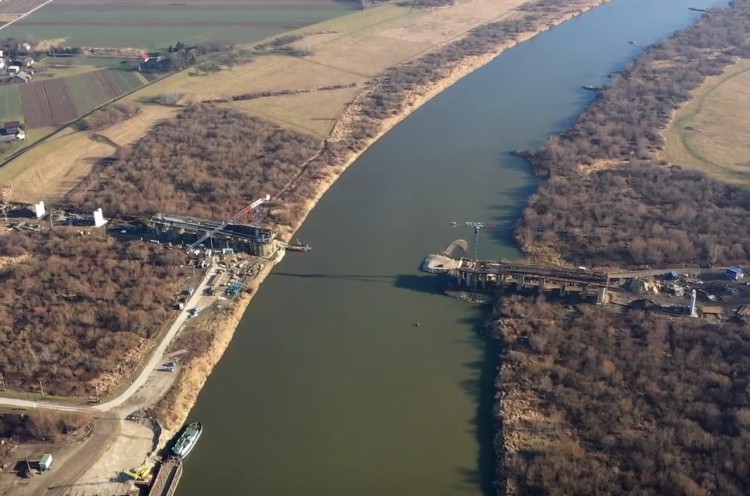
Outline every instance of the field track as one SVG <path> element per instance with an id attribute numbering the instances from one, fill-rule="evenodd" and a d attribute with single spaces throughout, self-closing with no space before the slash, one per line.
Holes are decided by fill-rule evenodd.
<path id="1" fill-rule="evenodd" d="M 48 0 L 6 0 L 1 2 L 0 3 L 0 14 L 24 14 L 38 7 L 46 2 Z"/>

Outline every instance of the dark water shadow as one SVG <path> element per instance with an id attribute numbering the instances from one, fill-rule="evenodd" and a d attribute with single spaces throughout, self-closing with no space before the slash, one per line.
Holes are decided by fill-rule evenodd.
<path id="1" fill-rule="evenodd" d="M 395 276 L 387 275 L 348 274 L 328 274 L 318 273 L 308 274 L 284 272 L 272 272 L 270 277 L 286 277 L 299 278 L 326 279 L 346 281 L 381 283 L 391 283 Z"/>
<path id="2" fill-rule="evenodd" d="M 286 272 L 273 272 L 270 277 L 279 277 L 325 279 L 344 281 L 361 282 L 383 284 L 390 284 L 397 288 L 410 290 L 428 294 L 443 295 L 442 286 L 443 276 L 436 274 L 426 274 L 422 275 L 412 274 L 380 275 L 356 274 L 326 274 L 320 273 L 306 274 Z"/>
<path id="3" fill-rule="evenodd" d="M 411 274 L 399 274 L 394 277 L 393 284 L 394 286 L 401 289 L 406 289 L 423 293 L 438 295 L 443 294 L 442 286 L 443 276 L 434 274 L 417 275 Z"/>
<path id="4" fill-rule="evenodd" d="M 463 364 L 471 373 L 471 377 L 458 383 L 462 390 L 469 395 L 476 405 L 474 418 L 469 422 L 469 432 L 475 437 L 478 447 L 478 454 L 476 466 L 472 468 L 459 468 L 458 472 L 463 483 L 478 486 L 484 496 L 494 496 L 497 492 L 497 456 L 495 452 L 495 438 L 498 434 L 499 424 L 494 416 L 495 398 L 496 391 L 495 384 L 500 362 L 500 343 L 483 331 L 492 314 L 491 307 L 481 307 L 476 313 L 475 317 L 459 319 L 458 323 L 471 329 L 471 334 L 460 341 L 469 341 L 482 354 L 478 360 Z"/>

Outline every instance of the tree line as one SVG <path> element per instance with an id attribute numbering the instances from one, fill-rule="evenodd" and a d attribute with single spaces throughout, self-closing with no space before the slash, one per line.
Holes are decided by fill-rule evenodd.
<path id="1" fill-rule="evenodd" d="M 530 161 L 536 174 L 547 179 L 531 199 L 522 219 L 522 225 L 546 227 L 548 232 L 522 228 L 516 233 L 519 244 L 530 253 L 552 251 L 561 253 L 571 260 L 605 264 L 659 265 L 677 263 L 704 263 L 716 259 L 739 263 L 750 259 L 750 226 L 743 221 L 750 208 L 750 190 L 722 183 L 702 174 L 658 161 L 654 155 L 664 144 L 661 132 L 668 126 L 674 111 L 689 100 L 692 91 L 709 76 L 720 74 L 736 57 L 750 55 L 750 1 L 735 0 L 728 9 L 713 8 L 694 25 L 649 48 L 623 72 L 614 74 L 610 83 L 568 131 L 549 139 L 540 150 L 519 152 Z"/>

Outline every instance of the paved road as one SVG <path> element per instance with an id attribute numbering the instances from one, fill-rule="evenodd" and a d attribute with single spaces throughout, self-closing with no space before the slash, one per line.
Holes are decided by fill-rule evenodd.
<path id="1" fill-rule="evenodd" d="M 194 293 L 186 303 L 185 308 L 179 315 L 149 359 L 146 365 L 130 386 L 121 394 L 110 401 L 92 406 L 80 406 L 63 403 L 36 401 L 0 397 L 0 405 L 24 408 L 43 408 L 61 411 L 76 412 L 104 412 L 112 410 L 120 406 L 130 398 L 141 387 L 145 384 L 149 377 L 165 359 L 164 355 L 165 351 L 182 326 L 188 318 L 188 310 L 198 303 L 209 279 L 215 270 L 215 266 L 210 266 Z"/>

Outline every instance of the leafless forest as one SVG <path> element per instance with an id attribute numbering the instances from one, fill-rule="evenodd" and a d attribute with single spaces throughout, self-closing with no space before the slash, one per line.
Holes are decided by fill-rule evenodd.
<path id="1" fill-rule="evenodd" d="M 134 215 L 151 214 L 160 211 L 217 219 L 227 218 L 260 196 L 275 193 L 299 172 L 301 165 L 318 151 L 320 144 L 315 138 L 283 128 L 240 112 L 209 104 L 186 107 L 175 120 L 159 124 L 128 153 L 113 164 L 103 164 L 70 196 L 73 202 L 102 206 L 106 212 Z M 304 188 L 298 194 L 308 193 Z"/>
<path id="2" fill-rule="evenodd" d="M 532 252 L 545 248 L 562 253 L 573 261 L 585 260 L 589 263 L 655 265 L 671 263 L 694 263 L 720 260 L 739 263 L 750 259 L 750 226 L 744 221 L 750 208 L 750 190 L 714 181 L 699 173 L 656 162 L 653 151 L 664 145 L 660 131 L 667 126 L 673 111 L 689 100 L 691 91 L 700 85 L 707 76 L 718 74 L 737 56 L 750 56 L 750 1 L 736 0 L 729 9 L 713 9 L 696 24 L 648 50 L 622 74 L 615 74 L 611 83 L 568 132 L 550 139 L 541 150 L 521 153 L 529 158 L 537 174 L 548 179 L 533 197 L 523 216 L 525 225 L 549 228 L 546 232 L 521 229 L 517 234 L 521 246 Z"/>
<path id="3" fill-rule="evenodd" d="M 497 383 L 505 402 L 498 410 L 498 421 L 525 441 L 509 446 L 502 434 L 498 434 L 499 472 L 506 480 L 509 495 L 708 495 L 744 496 L 750 483 L 750 454 L 745 448 L 750 440 L 750 325 L 745 321 L 715 324 L 696 319 L 674 319 L 638 310 L 617 310 L 583 305 L 575 308 L 514 297 L 504 298 L 497 331 L 506 353 Z"/>
<path id="4" fill-rule="evenodd" d="M 94 390 L 91 382 L 104 374 L 129 372 L 136 364 L 146 340 L 153 338 L 164 325 L 180 279 L 187 275 L 185 253 L 179 250 L 166 251 L 162 248 L 140 242 L 120 243 L 95 230 L 89 236 L 80 236 L 75 229 L 61 228 L 41 233 L 11 233 L 0 236 L 0 256 L 30 256 L 20 262 L 9 264 L 0 271 L 0 291 L 2 295 L 0 309 L 0 367 L 6 387 L 22 391 L 39 391 L 39 380 L 47 394 L 70 395 L 91 394 Z"/>
<path id="5" fill-rule="evenodd" d="M 750 438 L 749 323 L 740 318 L 719 324 L 637 310 L 581 306 L 572 308 L 518 297 L 503 298 L 496 332 L 503 343 L 504 354 L 497 382 L 500 397 L 496 411 L 500 428 L 496 442 L 501 495 L 630 494 L 743 495 L 750 484 L 750 458 L 743 448 Z M 718 74 L 737 56 L 750 56 L 750 1 L 735 0 L 728 9 L 713 9 L 696 24 L 648 50 L 612 81 L 569 131 L 550 139 L 541 150 L 520 153 L 530 160 L 537 174 L 545 180 L 523 215 L 524 225 L 549 228 L 544 232 L 523 228 L 516 235 L 527 254 L 560 253 L 572 262 L 623 265 L 654 265 L 670 263 L 745 262 L 750 258 L 750 229 L 744 221 L 750 208 L 750 192 L 653 159 L 655 150 L 664 145 L 660 133 L 671 117 L 708 75 Z"/>

